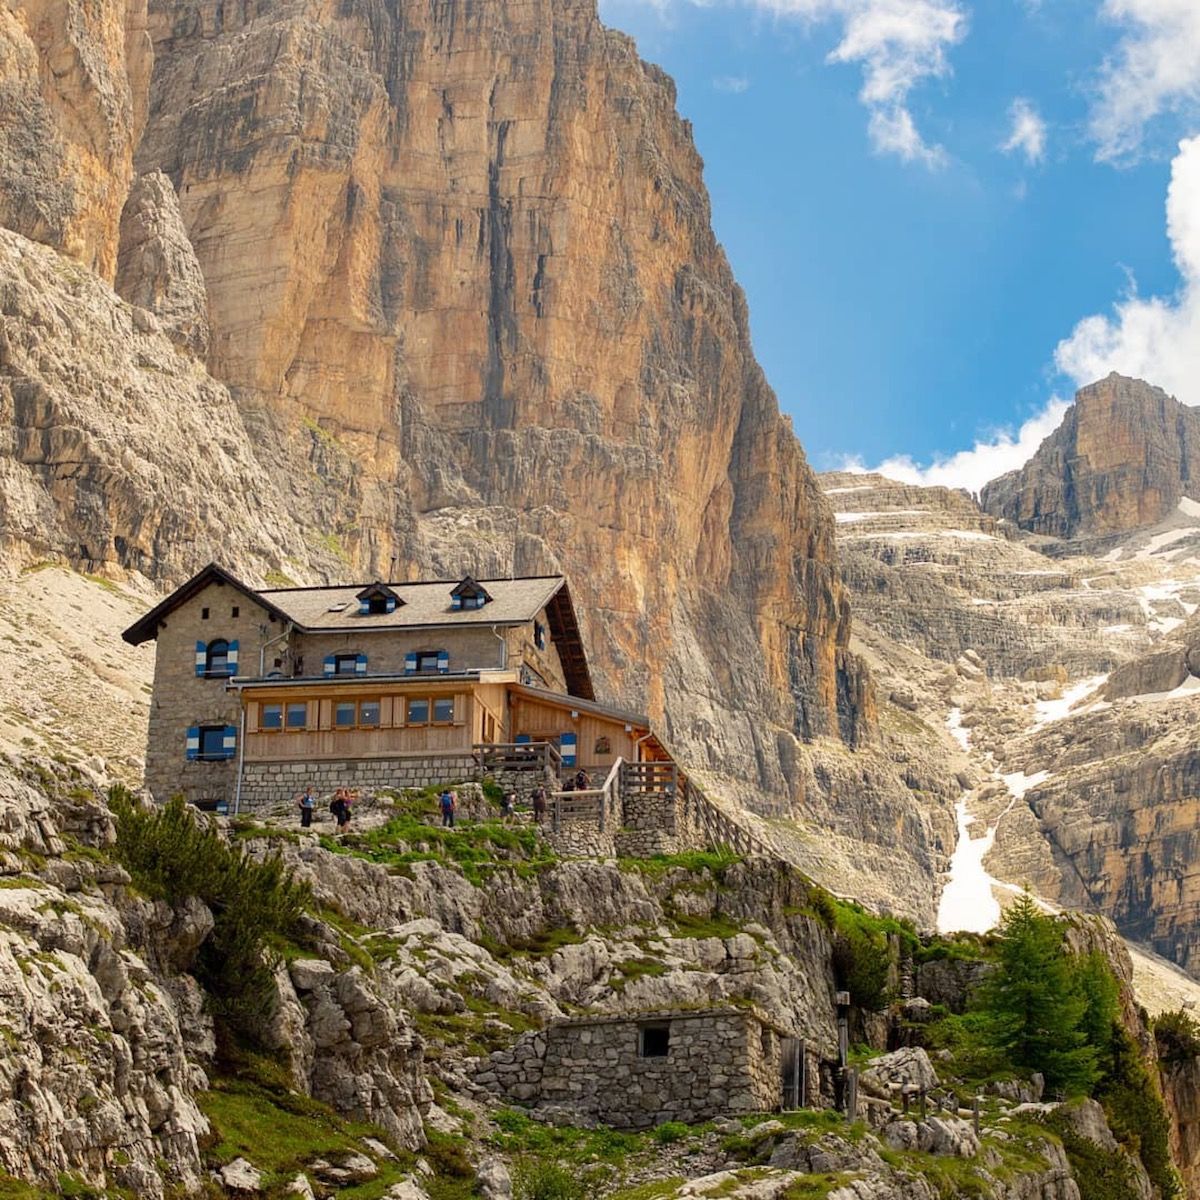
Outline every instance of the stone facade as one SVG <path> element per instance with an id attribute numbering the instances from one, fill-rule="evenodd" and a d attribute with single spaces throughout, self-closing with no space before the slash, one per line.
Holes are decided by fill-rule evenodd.
<path id="1" fill-rule="evenodd" d="M 423 788 L 435 784 L 473 779 L 477 773 L 476 762 L 471 754 L 456 756 L 412 757 L 393 759 L 274 763 L 248 763 L 244 765 L 239 801 L 239 812 L 259 813 L 292 806 L 296 795 L 310 783 L 322 797 L 341 785 L 369 793 L 382 789 Z"/>
<path id="2" fill-rule="evenodd" d="M 631 792 L 622 796 L 623 823 L 615 844 L 616 852 L 623 856 L 643 858 L 661 854 L 675 854 L 685 850 L 705 848 L 706 839 L 702 831 L 690 820 L 677 789 Z"/>
<path id="3" fill-rule="evenodd" d="M 237 757 L 213 761 L 187 760 L 187 730 L 193 726 L 217 725 L 238 727 L 240 720 L 239 698 L 226 689 L 227 676 L 197 676 L 195 668 L 196 644 L 221 640 L 238 642 L 239 669 L 258 671 L 262 647 L 282 632 L 282 626 L 262 607 L 236 588 L 215 584 L 180 604 L 162 623 L 157 634 L 153 700 L 150 706 L 146 763 L 146 785 L 159 801 L 181 792 L 191 802 L 232 801 L 236 777 Z"/>
<path id="4" fill-rule="evenodd" d="M 512 1049 L 493 1054 L 476 1080 L 513 1101 L 569 1110 L 574 1116 L 622 1128 L 644 1128 L 670 1121 L 698 1123 L 726 1114 L 774 1111 L 781 1103 L 782 1039 L 788 1034 L 756 1010 L 734 1008 L 591 1017 L 561 1022 L 522 1037 Z"/>

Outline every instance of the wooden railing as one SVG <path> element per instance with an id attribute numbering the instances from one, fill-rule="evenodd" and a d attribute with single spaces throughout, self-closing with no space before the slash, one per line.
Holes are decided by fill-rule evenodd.
<path id="1" fill-rule="evenodd" d="M 677 788 L 680 774 L 677 764 L 671 760 L 628 762 L 623 765 L 621 776 L 621 784 L 626 793 L 641 792 L 671 792 Z"/>
<path id="2" fill-rule="evenodd" d="M 524 743 L 487 743 L 475 744 L 472 749 L 481 774 L 487 774 L 500 771 L 543 771 L 548 768 L 557 776 L 562 768 L 561 754 L 557 746 L 549 742 L 528 742 Z"/>
<path id="3" fill-rule="evenodd" d="M 622 775 L 623 760 L 618 758 L 611 768 L 603 784 L 598 788 L 564 791 L 556 791 L 551 794 L 552 806 L 552 827 L 557 833 L 565 823 L 584 821 L 596 823 L 600 832 L 618 829 L 621 823 L 621 807 L 620 790 Z"/>

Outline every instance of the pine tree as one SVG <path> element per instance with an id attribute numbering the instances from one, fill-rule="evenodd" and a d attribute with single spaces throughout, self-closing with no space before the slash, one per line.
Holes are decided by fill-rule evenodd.
<path id="1" fill-rule="evenodd" d="M 1061 930 L 1053 919 L 1041 914 L 1028 892 L 1013 903 L 1001 919 L 997 969 L 980 990 L 977 1000 L 986 1041 L 1013 1069 L 1043 1073 L 1048 1089 L 1086 1095 L 1099 1075 L 1097 1046 L 1089 1045 L 1085 1024 L 1090 1004 L 1079 984 L 1079 974 L 1064 948 Z"/>

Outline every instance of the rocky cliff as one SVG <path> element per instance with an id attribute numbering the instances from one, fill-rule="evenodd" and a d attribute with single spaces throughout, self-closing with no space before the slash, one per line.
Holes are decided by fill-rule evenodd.
<path id="1" fill-rule="evenodd" d="M 1115 374 L 1080 390 L 1058 429 L 1046 439 L 1027 465 L 987 484 L 980 495 L 983 509 L 1026 530 L 1065 539 L 1115 534 L 1161 521 L 1184 500 L 1195 501 L 1200 494 L 1200 479 L 1194 469 L 1200 447 L 1200 414 L 1149 384 Z"/>
<path id="2" fill-rule="evenodd" d="M 857 745 L 872 728 L 872 694 L 848 648 L 849 620 L 826 505 L 750 350 L 745 303 L 712 232 L 700 164 L 667 77 L 639 60 L 629 39 L 602 26 L 590 1 L 398 9 L 375 1 L 228 5 L 165 0 L 149 8 L 23 5 L 5 18 L 0 80 L 13 100 L 0 119 L 0 221 L 10 229 L 0 344 L 0 395 L 14 436 L 3 463 L 15 483 L 2 530 L 11 555 L 64 557 L 93 571 L 137 570 L 168 585 L 213 556 L 262 579 L 562 570 L 571 575 L 602 693 L 648 710 L 699 766 L 716 769 L 743 799 L 787 806 L 804 800 L 796 742 L 827 735 Z M 126 448 L 108 433 L 115 407 L 130 435 Z"/>

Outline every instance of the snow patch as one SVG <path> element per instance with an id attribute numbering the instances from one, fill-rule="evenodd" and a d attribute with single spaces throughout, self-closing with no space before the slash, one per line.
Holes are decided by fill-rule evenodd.
<path id="1" fill-rule="evenodd" d="M 885 510 L 869 512 L 834 512 L 835 521 L 839 524 L 849 524 L 877 518 L 891 517 L 919 516 L 928 514 L 931 510 L 925 509 L 918 510 Z"/>
<path id="2" fill-rule="evenodd" d="M 1107 678 L 1107 673 L 1083 680 L 1064 691 L 1059 699 L 1036 701 L 1034 727 L 1039 727 L 1062 719 L 1070 715 L 1074 706 L 1086 696 L 1104 683 Z"/>
<path id="3" fill-rule="evenodd" d="M 824 494 L 831 495 L 851 493 L 872 490 L 872 485 L 857 485 L 853 486 L 848 486 L 825 489 Z"/>
<path id="4" fill-rule="evenodd" d="M 1170 691 L 1138 694 L 1127 698 L 1136 702 L 1153 703 L 1176 699 L 1192 695 L 1200 691 L 1200 678 L 1189 676 L 1185 681 Z"/>
<path id="5" fill-rule="evenodd" d="M 1200 502 L 1187 497 L 1182 497 L 1177 506 L 1177 510 L 1184 515 L 1195 517 L 1200 517 Z"/>
<path id="6" fill-rule="evenodd" d="M 965 752 L 970 750 L 970 731 L 962 725 L 962 709 L 957 706 L 951 709 L 947 717 L 946 724 L 948 730 Z"/>
<path id="7" fill-rule="evenodd" d="M 1015 800 L 1021 800 L 1030 789 L 1040 784 L 1050 777 L 1050 772 L 1043 770 L 1031 775 L 1026 775 L 1022 772 L 1017 772 L 1000 776 Z"/>
<path id="8" fill-rule="evenodd" d="M 951 861 L 949 878 L 940 898 L 936 924 L 938 932 L 945 933 L 961 931 L 984 933 L 995 927 L 1001 916 L 1000 904 L 993 893 L 994 881 L 983 866 L 983 859 L 994 843 L 995 827 L 989 827 L 983 837 L 971 839 L 969 828 L 975 819 L 970 815 L 965 797 L 956 804 L 958 839 Z"/>

